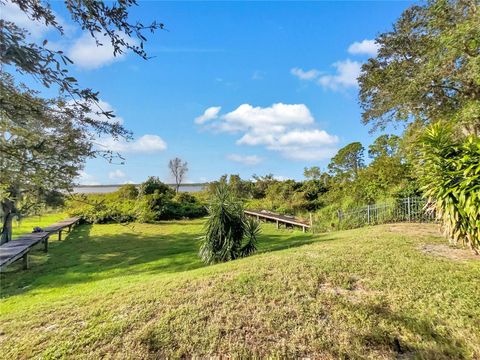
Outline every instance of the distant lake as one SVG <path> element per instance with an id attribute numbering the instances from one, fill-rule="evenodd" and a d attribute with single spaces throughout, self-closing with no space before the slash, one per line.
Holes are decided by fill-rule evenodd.
<path id="1" fill-rule="evenodd" d="M 73 190 L 74 193 L 108 193 L 115 192 L 122 185 L 82 185 L 74 187 Z M 181 184 L 179 190 L 181 192 L 198 192 L 203 190 L 207 184 Z M 172 184 L 167 184 L 173 188 L 176 186 Z M 135 186 L 139 186 L 138 184 L 134 184 Z"/>

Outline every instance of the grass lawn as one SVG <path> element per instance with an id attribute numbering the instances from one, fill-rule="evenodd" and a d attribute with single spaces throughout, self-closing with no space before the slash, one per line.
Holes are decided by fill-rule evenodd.
<path id="1" fill-rule="evenodd" d="M 50 214 L 46 214 L 39 216 L 32 216 L 19 220 L 14 219 L 12 229 L 12 233 L 13 239 L 21 235 L 32 232 L 33 228 L 37 226 L 41 227 L 45 227 L 64 219 L 69 217 L 67 215 L 60 213 L 54 213 Z"/>
<path id="2" fill-rule="evenodd" d="M 202 220 L 155 224 L 78 226 L 62 243 L 53 239 L 48 255 L 35 250 L 29 271 L 22 271 L 17 263 L 1 276 L 0 359 L 51 358 L 173 358 L 199 356 L 265 357 L 358 358 L 384 359 L 411 358 L 443 359 L 480 358 L 480 260 L 444 257 L 441 252 L 427 251 L 444 242 L 434 225 L 405 224 L 387 225 L 317 235 L 303 234 L 299 231 L 275 230 L 274 226 L 264 225 L 260 243 L 260 253 L 245 259 L 206 267 L 197 258 L 198 237 L 201 233 Z"/>

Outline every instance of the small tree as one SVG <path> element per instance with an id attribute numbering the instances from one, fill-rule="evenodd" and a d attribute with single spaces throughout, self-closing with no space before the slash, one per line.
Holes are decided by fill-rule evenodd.
<path id="1" fill-rule="evenodd" d="M 171 160 L 170 159 L 168 166 L 170 170 L 170 172 L 175 181 L 175 189 L 178 194 L 179 188 L 184 179 L 185 175 L 188 171 L 188 164 L 187 162 L 183 162 L 180 158 L 177 157 Z"/>
<path id="2" fill-rule="evenodd" d="M 205 263 L 210 264 L 232 260 L 250 255 L 256 251 L 257 238 L 260 232 L 260 227 L 259 223 L 252 219 L 246 219 L 244 213 L 243 205 L 226 184 L 220 183 L 216 187 L 212 195 L 208 208 L 209 216 L 205 226 L 205 234 L 201 239 L 201 245 L 199 255 Z"/>

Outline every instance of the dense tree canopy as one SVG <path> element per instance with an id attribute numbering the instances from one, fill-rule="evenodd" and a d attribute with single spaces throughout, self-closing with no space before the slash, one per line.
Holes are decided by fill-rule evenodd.
<path id="1" fill-rule="evenodd" d="M 426 5 L 416 5 L 405 10 L 390 32 L 384 33 L 377 37 L 376 41 L 380 46 L 377 57 L 370 59 L 362 68 L 362 73 L 359 78 L 360 88 L 360 100 L 363 110 L 363 122 L 383 129 L 388 123 L 416 121 L 425 124 L 443 120 L 454 122 L 465 131 L 478 134 L 480 130 L 480 10 L 477 0 L 429 0 Z"/>

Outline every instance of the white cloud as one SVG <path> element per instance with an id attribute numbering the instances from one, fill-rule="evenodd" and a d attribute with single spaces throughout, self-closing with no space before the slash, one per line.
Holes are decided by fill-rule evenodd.
<path id="1" fill-rule="evenodd" d="M 109 179 L 122 179 L 126 177 L 126 174 L 122 171 L 119 169 L 115 169 L 117 170 L 111 171 L 108 174 Z"/>
<path id="2" fill-rule="evenodd" d="M 335 155 L 338 150 L 334 147 L 321 148 L 315 147 L 307 147 L 294 146 L 290 147 L 286 147 L 282 148 L 282 153 L 285 158 L 298 161 L 315 161 L 329 159 Z"/>
<path id="3" fill-rule="evenodd" d="M 331 155 L 336 149 L 338 138 L 316 127 L 314 119 L 307 106 L 303 104 L 289 104 L 277 103 L 267 107 L 254 107 L 249 104 L 242 104 L 237 109 L 220 116 L 209 124 L 204 125 L 205 128 L 218 132 L 242 133 L 236 141 L 237 145 L 262 146 L 269 150 L 278 152 L 286 158 L 298 160 L 321 160 Z M 253 162 L 257 160 L 252 158 L 247 160 L 236 155 L 229 160 L 241 162 L 241 160 Z"/>
<path id="4" fill-rule="evenodd" d="M 308 108 L 303 104 L 290 104 L 276 103 L 269 107 L 254 107 L 249 104 L 243 104 L 233 111 L 224 115 L 220 130 L 225 131 L 230 131 L 235 132 L 248 130 L 255 133 L 283 132 L 287 127 L 295 125 L 307 125 L 312 124 L 314 120 Z"/>
<path id="5" fill-rule="evenodd" d="M 7 1 L 5 3 L 0 5 L 0 17 L 1 19 L 15 23 L 17 26 L 28 31 L 33 38 L 39 38 L 45 35 L 50 29 L 46 26 L 40 22 L 31 20 L 27 14 L 20 9 L 17 5 Z"/>
<path id="6" fill-rule="evenodd" d="M 376 56 L 379 48 L 379 44 L 374 41 L 376 40 L 370 40 L 366 39 L 360 42 L 355 42 L 349 46 L 348 51 L 350 54 L 357 55 L 361 55 L 363 54 L 372 56 Z"/>
<path id="7" fill-rule="evenodd" d="M 305 71 L 300 68 L 292 68 L 291 70 L 291 74 L 297 77 L 301 80 L 312 80 L 316 78 L 320 75 L 320 71 L 313 69 L 306 71 Z"/>
<path id="8" fill-rule="evenodd" d="M 76 40 L 70 49 L 68 53 L 69 58 L 73 60 L 75 65 L 81 68 L 88 69 L 95 69 L 112 63 L 125 57 L 125 52 L 114 57 L 114 50 L 110 38 L 101 34 L 97 35 L 98 39 L 102 45 L 97 46 L 96 40 L 88 33 L 84 33 L 81 37 Z M 127 41 L 133 41 L 135 40 L 129 39 Z"/>
<path id="9" fill-rule="evenodd" d="M 353 87 L 356 87 L 358 83 L 357 80 L 360 74 L 361 70 L 361 63 L 356 61 L 352 61 L 349 59 L 343 61 L 339 61 L 333 64 L 337 71 L 335 75 L 326 75 L 320 76 L 318 80 L 318 84 L 327 89 L 330 89 L 335 91 Z"/>
<path id="10" fill-rule="evenodd" d="M 103 149 L 121 153 L 154 153 L 163 151 L 167 148 L 167 144 L 160 136 L 154 135 L 146 134 L 132 141 L 128 142 L 122 139 L 117 141 L 112 138 L 105 138 L 100 141 L 101 145 Z"/>
<path id="11" fill-rule="evenodd" d="M 260 157 L 256 155 L 245 155 L 233 154 L 229 154 L 227 157 L 229 160 L 250 166 L 256 165 L 263 161 L 264 160 Z"/>
<path id="12" fill-rule="evenodd" d="M 49 32 L 56 29 L 51 25 L 47 26 L 41 21 L 31 19 L 28 14 L 21 10 L 18 5 L 8 0 L 4 2 L 0 2 L 0 18 L 6 21 L 15 23 L 19 28 L 27 30 L 31 38 L 36 39 L 42 38 Z M 74 26 L 65 22 L 64 18 L 58 15 L 55 11 L 51 11 L 55 17 L 57 22 L 63 29 L 65 35 L 69 36 L 73 35 L 75 28 Z M 55 48 L 50 41 L 47 46 L 50 50 Z"/>
<path id="13" fill-rule="evenodd" d="M 82 185 L 100 185 L 100 184 L 96 179 L 96 177 L 92 175 L 85 172 L 85 171 L 81 171 L 80 170 L 79 175 L 77 178 L 79 184 Z"/>
<path id="14" fill-rule="evenodd" d="M 220 112 L 221 108 L 220 106 L 216 107 L 211 107 L 205 110 L 203 114 L 202 115 L 195 118 L 194 122 L 197 124 L 203 124 L 208 121 L 214 119 L 218 118 L 218 113 Z"/>

